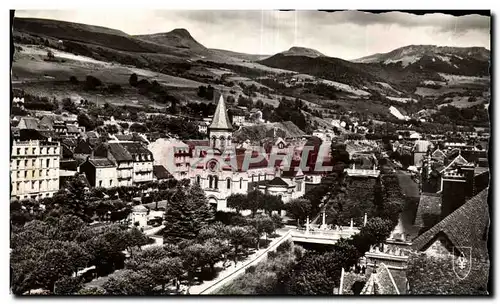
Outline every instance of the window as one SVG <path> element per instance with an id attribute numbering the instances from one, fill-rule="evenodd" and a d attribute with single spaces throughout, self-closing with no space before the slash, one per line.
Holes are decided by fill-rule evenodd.
<path id="1" fill-rule="evenodd" d="M 47 159 L 46 162 L 46 167 L 49 168 L 50 166 L 50 159 Z"/>
<path id="2" fill-rule="evenodd" d="M 35 167 L 36 160 L 34 158 L 32 161 L 32 166 Z"/>
<path id="3" fill-rule="evenodd" d="M 228 177 L 227 182 L 227 189 L 230 189 L 231 187 L 231 181 Z"/>
<path id="4" fill-rule="evenodd" d="M 209 187 L 211 190 L 212 186 L 213 180 L 212 176 L 210 176 L 208 177 L 209 181 Z"/>
<path id="5" fill-rule="evenodd" d="M 113 184 L 112 180 L 111 179 L 109 184 L 110 186 L 110 188 Z"/>
<path id="6" fill-rule="evenodd" d="M 21 171 L 17 171 L 17 178 L 21 178 Z"/>
<path id="7" fill-rule="evenodd" d="M 100 180 L 99 183 L 99 187 L 102 187 L 102 180 Z"/>
<path id="8" fill-rule="evenodd" d="M 259 172 L 258 176 L 258 180 L 260 183 L 261 179 L 261 175 Z"/>
<path id="9" fill-rule="evenodd" d="M 254 181 L 254 174 L 252 174 L 251 179 L 253 183 Z"/>
<path id="10" fill-rule="evenodd" d="M 41 170 L 39 170 L 39 177 L 42 177 L 43 171 Z"/>
<path id="11" fill-rule="evenodd" d="M 21 148 L 17 148 L 17 155 L 20 155 L 21 153 Z"/>
<path id="12" fill-rule="evenodd" d="M 297 191 L 300 192 L 302 188 L 302 181 L 298 181 L 297 186 Z"/>
<path id="13" fill-rule="evenodd" d="M 22 183 L 18 182 L 16 184 L 16 191 L 19 192 L 20 190 L 20 184 Z"/>
<path id="14" fill-rule="evenodd" d="M 28 153 L 28 148 L 25 148 L 25 155 L 29 154 Z"/>
<path id="15" fill-rule="evenodd" d="M 24 162 L 24 166 L 27 167 L 28 167 L 28 160 L 25 160 Z"/>
<path id="16" fill-rule="evenodd" d="M 35 152 L 35 148 L 32 148 L 32 153 L 34 156 Z"/>
<path id="17" fill-rule="evenodd" d="M 24 178 L 27 178 L 27 171 L 25 169 L 24 174 Z"/>
<path id="18" fill-rule="evenodd" d="M 17 167 L 15 168 L 19 168 L 20 166 L 20 162 L 22 161 L 18 160 L 17 161 Z"/>
<path id="19" fill-rule="evenodd" d="M 242 186 L 243 178 L 240 178 L 239 184 L 239 188 L 242 189 Z"/>
<path id="20" fill-rule="evenodd" d="M 196 183 L 199 185 L 201 185 L 200 181 L 201 183 L 201 179 L 199 175 L 197 176 L 196 177 Z"/>
<path id="21" fill-rule="evenodd" d="M 215 187 L 213 188 L 218 189 L 218 177 L 216 176 L 214 176 L 214 179 Z"/>

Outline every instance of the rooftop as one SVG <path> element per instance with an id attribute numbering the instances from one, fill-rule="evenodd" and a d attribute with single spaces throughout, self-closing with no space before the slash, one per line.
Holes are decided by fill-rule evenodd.
<path id="1" fill-rule="evenodd" d="M 412 246 L 415 250 L 424 250 L 430 245 L 437 234 L 441 232 L 445 234 L 455 247 L 468 247 L 472 248 L 472 258 L 479 259 L 488 259 L 487 237 L 489 228 L 488 188 L 486 188 L 468 201 L 463 205 L 430 229 L 415 239 Z"/>

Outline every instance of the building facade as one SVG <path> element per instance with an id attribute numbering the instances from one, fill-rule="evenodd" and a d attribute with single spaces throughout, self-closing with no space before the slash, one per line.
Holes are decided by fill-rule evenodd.
<path id="1" fill-rule="evenodd" d="M 110 160 L 106 158 L 88 158 L 81 166 L 80 164 L 79 170 L 81 173 L 85 173 L 87 179 L 92 187 L 105 188 L 110 188 L 118 186 L 118 178 L 116 165 Z"/>
<path id="2" fill-rule="evenodd" d="M 11 154 L 11 199 L 39 199 L 47 197 L 52 197 L 59 189 L 59 179 L 60 145 L 58 142 L 33 140 L 27 141 L 14 141 Z"/>

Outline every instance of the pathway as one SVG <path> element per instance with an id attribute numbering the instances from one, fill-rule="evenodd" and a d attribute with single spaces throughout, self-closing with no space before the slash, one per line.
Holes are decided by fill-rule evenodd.
<path id="1" fill-rule="evenodd" d="M 283 242 L 290 238 L 291 234 L 291 230 L 279 230 L 278 232 L 281 236 L 272 241 L 267 248 L 260 249 L 248 257 L 243 261 L 238 262 L 235 268 L 234 264 L 224 270 L 221 271 L 216 278 L 210 281 L 205 281 L 199 285 L 193 286 L 189 289 L 190 294 L 203 294 L 201 295 L 211 294 L 238 277 L 239 275 L 243 274 L 248 267 L 255 265 L 267 257 L 267 253 L 276 249 Z"/>

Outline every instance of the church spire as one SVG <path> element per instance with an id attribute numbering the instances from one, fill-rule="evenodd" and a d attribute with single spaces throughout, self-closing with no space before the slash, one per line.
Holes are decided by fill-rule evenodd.
<path id="1" fill-rule="evenodd" d="M 228 130 L 232 130 L 232 126 L 229 118 L 228 115 L 225 103 L 223 97 L 223 95 L 221 94 L 213 117 L 212 122 L 209 127 L 209 129 Z"/>

